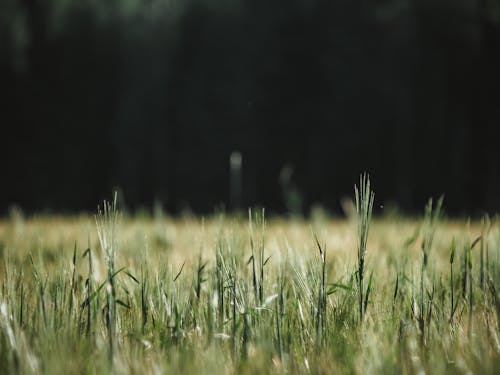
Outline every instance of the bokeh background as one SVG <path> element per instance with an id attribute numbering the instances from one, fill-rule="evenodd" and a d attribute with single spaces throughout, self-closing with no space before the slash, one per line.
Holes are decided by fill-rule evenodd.
<path id="1" fill-rule="evenodd" d="M 306 214 L 318 203 L 332 212 L 341 212 L 341 197 L 352 196 L 353 186 L 362 170 L 371 173 L 379 207 L 395 205 L 405 212 L 420 212 L 427 198 L 444 193 L 448 213 L 472 215 L 500 210 L 500 0 L 491 0 L 1 0 L 0 9 L 1 150 L 0 213 L 5 214 L 14 204 L 28 211 L 70 212 L 91 210 L 116 187 L 120 189 L 125 206 L 132 210 L 160 203 L 173 214 L 188 210 L 199 213 L 213 212 L 214 208 L 261 205 L 276 213 L 293 212 Z M 230 176 L 230 155 L 242 162 L 241 175 Z"/>

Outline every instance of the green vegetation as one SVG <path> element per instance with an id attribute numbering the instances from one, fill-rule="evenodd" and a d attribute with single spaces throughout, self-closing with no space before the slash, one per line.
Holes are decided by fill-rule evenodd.
<path id="1" fill-rule="evenodd" d="M 423 221 L 398 217 L 371 219 L 374 197 L 368 177 L 363 175 L 355 191 L 356 218 L 341 221 L 324 216 L 306 221 L 299 219 L 266 218 L 264 210 L 250 210 L 248 216 L 219 215 L 203 220 L 191 217 L 172 219 L 162 216 L 136 218 L 117 211 L 116 200 L 104 204 L 95 217 L 36 217 L 25 219 L 18 213 L 0 223 L 0 373 L 81 373 L 294 373 L 494 373 L 500 364 L 500 293 L 500 229 L 497 222 L 486 217 L 482 222 L 461 222 L 442 218 L 442 198 L 427 205 Z"/>

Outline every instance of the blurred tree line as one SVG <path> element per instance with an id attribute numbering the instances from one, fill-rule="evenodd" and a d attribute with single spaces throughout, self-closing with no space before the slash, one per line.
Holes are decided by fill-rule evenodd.
<path id="1" fill-rule="evenodd" d="M 338 211 L 341 196 L 350 194 L 361 170 L 371 172 L 379 203 L 393 201 L 409 212 L 420 210 L 426 198 L 444 193 L 450 213 L 475 213 L 500 209 L 499 135 L 500 115 L 500 0 L 84 0 L 3 0 L 0 4 L 0 79 L 3 95 L 0 121 L 2 126 L 0 209 L 3 213 L 13 203 L 29 210 L 91 210 L 117 186 L 122 189 L 129 208 L 160 201 L 173 213 L 188 207 L 204 213 L 229 200 L 229 155 L 236 149 L 243 156 L 242 206 L 260 204 L 282 213 L 291 198 L 304 212 L 316 202 Z"/>

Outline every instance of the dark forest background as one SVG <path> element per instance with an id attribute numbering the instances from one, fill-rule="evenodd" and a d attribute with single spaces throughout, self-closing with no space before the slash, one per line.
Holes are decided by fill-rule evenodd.
<path id="1" fill-rule="evenodd" d="M 275 212 L 294 210 L 306 213 L 316 203 L 338 212 L 342 196 L 351 196 L 360 171 L 370 171 L 379 205 L 393 202 L 407 212 L 420 212 L 427 198 L 445 193 L 447 211 L 458 214 L 500 210 L 500 5 L 498 0 L 122 0 L 1 0 L 0 5 L 0 33 L 1 135 L 0 214 L 15 204 L 29 211 L 68 211 L 91 210 L 116 187 L 121 188 L 126 206 L 132 209 L 160 202 L 173 214 L 190 207 L 194 212 L 212 212 L 215 207 L 230 206 L 229 155 L 235 150 L 243 155 L 241 207 L 260 204 Z"/>

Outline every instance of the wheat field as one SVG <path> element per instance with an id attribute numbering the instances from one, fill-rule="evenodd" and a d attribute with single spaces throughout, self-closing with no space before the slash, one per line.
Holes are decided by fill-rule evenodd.
<path id="1" fill-rule="evenodd" d="M 351 216 L 343 220 L 319 213 L 308 219 L 266 216 L 260 208 L 245 214 L 215 214 L 209 217 L 131 216 L 107 202 L 95 215 L 23 217 L 17 210 L 0 222 L 0 373 L 86 374 L 103 373 L 129 374 L 198 373 L 210 374 L 257 373 L 384 373 L 424 374 L 429 373 L 495 373 L 500 363 L 499 320 L 500 234 L 497 220 L 455 220 L 443 218 L 438 202 L 428 206 L 420 218 L 378 217 L 371 219 L 370 188 L 357 194 L 358 202 Z"/>

